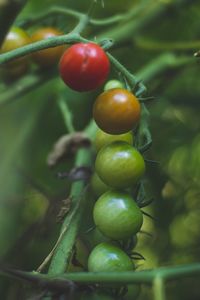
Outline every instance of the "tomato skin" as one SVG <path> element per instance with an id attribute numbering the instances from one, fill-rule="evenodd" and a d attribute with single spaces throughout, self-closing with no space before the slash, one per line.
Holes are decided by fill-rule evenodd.
<path id="1" fill-rule="evenodd" d="M 24 46 L 30 43 L 31 41 L 29 36 L 23 29 L 16 27 L 12 27 L 6 36 L 0 50 L 0 53 L 4 53 Z M 26 56 L 19 58 L 7 63 L 6 65 L 1 68 L 4 72 L 6 76 L 12 75 L 10 76 L 15 77 L 16 77 L 21 75 L 26 72 L 29 62 L 29 56 Z"/>
<path id="2" fill-rule="evenodd" d="M 108 134 L 103 131 L 102 130 L 98 128 L 96 132 L 95 140 L 94 142 L 95 148 L 97 152 L 104 146 L 112 142 L 117 141 L 122 141 L 126 142 L 131 145 L 133 144 L 133 136 L 132 132 L 128 132 L 124 134 L 114 135 Z"/>
<path id="3" fill-rule="evenodd" d="M 104 193 L 110 189 L 110 187 L 103 182 L 99 177 L 96 172 L 92 175 L 91 180 L 91 186 L 94 193 L 97 197 L 101 196 Z"/>
<path id="4" fill-rule="evenodd" d="M 114 188 L 127 188 L 133 186 L 143 175 L 145 171 L 145 165 L 144 160 L 142 156 L 135 148 L 124 142 L 114 142 L 105 146 L 98 152 L 95 163 L 95 169 L 97 173 L 104 183 Z"/>
<path id="5" fill-rule="evenodd" d="M 116 88 L 124 88 L 124 87 L 123 83 L 118 80 L 112 79 L 114 80 L 110 80 L 105 84 L 104 88 L 104 92 L 105 91 Z"/>
<path id="6" fill-rule="evenodd" d="M 125 252 L 116 246 L 110 243 L 100 243 L 93 249 L 89 256 L 88 263 L 88 270 L 91 272 L 103 272 L 122 271 L 127 271 L 132 270 L 135 268 L 133 262 Z"/>
<path id="7" fill-rule="evenodd" d="M 141 211 L 136 203 L 129 194 L 112 190 L 105 193 L 99 198 L 95 204 L 93 212 L 93 216 L 95 224 L 97 227 L 105 236 L 114 240 L 124 240 L 129 238 L 135 234 L 139 231 L 142 225 L 143 221 L 143 216 Z"/>
<path id="8" fill-rule="evenodd" d="M 35 52 L 31 55 L 35 63 L 42 67 L 47 67 L 52 66 L 57 63 L 58 63 L 66 47 L 67 46 L 60 45 L 62 46 L 53 47 Z M 32 42 L 37 42 L 46 39 L 62 35 L 63 33 L 52 27 L 44 27 L 46 28 L 41 28 L 32 34 L 31 38 Z"/>
<path id="9" fill-rule="evenodd" d="M 22 29 L 17 27 L 12 27 L 11 29 L 6 36 L 4 40 L 3 44 L 1 48 L 1 53 L 4 53 L 15 49 L 26 45 L 30 43 L 30 38 L 28 34 Z"/>
<path id="10" fill-rule="evenodd" d="M 96 123 L 101 129 L 107 133 L 112 134 L 120 134 L 125 133 L 133 129 L 138 124 L 140 117 L 141 109 L 140 104 L 138 100 L 132 93 L 125 89 L 121 89 L 117 88 L 118 89 L 111 89 L 100 94 L 97 98 L 94 104 L 93 109 L 93 116 Z"/>
<path id="11" fill-rule="evenodd" d="M 64 82 L 72 89 L 80 92 L 93 90 L 99 87 L 106 79 L 109 73 L 110 68 L 110 64 L 107 56 L 102 48 L 96 44 L 92 43 L 77 43 L 66 50 L 61 58 L 59 66 L 60 74 Z"/>

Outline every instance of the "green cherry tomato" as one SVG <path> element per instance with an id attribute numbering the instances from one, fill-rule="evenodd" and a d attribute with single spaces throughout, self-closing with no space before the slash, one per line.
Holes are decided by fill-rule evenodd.
<path id="1" fill-rule="evenodd" d="M 114 188 L 127 188 L 133 186 L 143 175 L 145 171 L 145 165 L 144 160 L 142 156 L 135 148 L 124 142 L 114 142 L 105 146 L 98 152 L 95 163 L 95 169 L 97 173 L 104 183 Z"/>
<path id="2" fill-rule="evenodd" d="M 110 80 L 105 84 L 104 88 L 104 92 L 105 91 L 116 88 L 124 88 L 124 87 L 123 83 L 118 80 L 112 79 L 114 80 Z"/>
<path id="3" fill-rule="evenodd" d="M 103 182 L 99 177 L 97 174 L 98 173 L 94 173 L 91 178 L 91 186 L 94 193 L 97 197 L 101 196 L 104 193 L 110 189 L 110 187 Z"/>
<path id="4" fill-rule="evenodd" d="M 117 141 L 122 141 L 126 142 L 131 145 L 133 144 L 133 136 L 132 132 L 124 133 L 126 134 L 113 135 L 105 133 L 105 132 L 98 128 L 96 134 L 94 143 L 96 151 L 98 152 L 102 147 L 112 142 Z"/>
<path id="5" fill-rule="evenodd" d="M 126 253 L 118 247 L 109 243 L 101 243 L 96 246 L 92 251 L 89 256 L 88 263 L 88 270 L 91 272 L 103 272 L 122 271 L 126 271 L 133 270 L 135 267 L 132 261 Z"/>
<path id="6" fill-rule="evenodd" d="M 108 191 L 99 198 L 95 204 L 93 212 L 93 216 L 95 224 L 100 231 L 106 236 L 114 240 L 124 240 L 129 238 L 135 234 L 139 231 L 142 225 L 143 221 L 143 216 L 141 211 L 136 203 L 129 194 L 116 191 Z"/>

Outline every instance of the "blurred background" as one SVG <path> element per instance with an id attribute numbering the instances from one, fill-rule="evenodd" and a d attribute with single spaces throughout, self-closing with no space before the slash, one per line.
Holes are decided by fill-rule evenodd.
<path id="1" fill-rule="evenodd" d="M 147 260 L 138 262 L 139 270 L 195 262 L 199 261 L 200 243 L 200 123 L 199 115 L 200 99 L 199 75 L 200 71 L 200 58 L 194 57 L 194 53 L 200 49 L 200 1 L 156 0 L 140 1 L 130 0 L 118 1 L 114 0 L 96 1 L 95 6 L 93 1 L 51 0 L 42 1 L 30 0 L 17 18 L 16 25 L 56 4 L 91 14 L 96 19 L 131 12 L 131 17 L 116 24 L 102 27 L 90 26 L 84 31 L 84 36 L 92 39 L 111 38 L 116 41 L 111 53 L 146 85 L 148 90 L 147 95 L 156 98 L 147 104 L 150 114 L 149 124 L 153 139 L 152 148 L 144 155 L 147 159 L 156 161 L 156 163 L 147 163 L 147 174 L 146 178 L 148 193 L 156 200 L 145 211 L 152 215 L 154 219 L 146 217 L 142 230 L 151 234 L 139 233 L 136 248 Z M 72 112 L 74 125 L 77 130 L 83 129 L 91 119 L 92 104 L 102 88 L 92 93 L 77 93 L 67 88 L 61 81 L 56 67 L 46 76 L 45 72 L 32 65 L 28 73 L 11 81 L 1 80 L 0 87 L 1 94 L 0 105 L 0 255 L 3 261 L 22 270 L 35 270 L 53 247 L 59 234 L 60 224 L 56 222 L 56 216 L 69 190 L 70 184 L 65 180 L 59 180 L 56 176 L 57 171 L 66 171 L 73 167 L 73 159 L 67 159 L 51 170 L 47 165 L 47 157 L 55 141 L 67 131 L 57 104 L 58 95 L 62 94 Z M 168 299 L 200 299 L 199 278 L 190 280 L 179 280 L 167 286 Z M 76 19 L 67 16 L 60 15 L 39 21 L 26 29 L 31 33 L 35 28 L 48 25 L 54 26 L 66 33 L 73 29 Z M 19 283 L 12 280 L 1 277 L 0 286 L 1 299 L 26 299 Z M 143 287 L 138 299 L 151 299 L 151 289 Z M 118 75 L 113 69 L 109 78 L 118 79 Z"/>

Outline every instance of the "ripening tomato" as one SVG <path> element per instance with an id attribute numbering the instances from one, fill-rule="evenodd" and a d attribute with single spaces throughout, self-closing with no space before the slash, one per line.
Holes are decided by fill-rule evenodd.
<path id="1" fill-rule="evenodd" d="M 112 142 L 117 141 L 122 141 L 126 142 L 131 145 L 133 144 L 133 136 L 132 132 L 128 132 L 124 134 L 114 135 L 108 134 L 103 131 L 102 130 L 98 128 L 96 132 L 95 141 L 94 139 L 94 144 L 97 152 L 104 146 Z"/>
<path id="2" fill-rule="evenodd" d="M 131 130 L 138 124 L 140 117 L 141 106 L 138 100 L 132 93 L 125 89 L 116 88 L 118 89 L 111 89 L 106 91 L 99 95 L 94 104 L 93 109 L 93 116 L 96 123 L 101 129 L 107 133 L 112 134 L 120 134 L 125 133 Z"/>
<path id="3" fill-rule="evenodd" d="M 110 68 L 110 64 L 107 56 L 103 49 L 99 45 L 92 43 L 77 43 L 66 50 L 63 55 L 60 61 L 59 67 L 61 76 L 64 82 L 71 88 L 75 90 L 80 92 L 93 90 L 99 87 L 106 79 L 109 73 Z"/>
<path id="4" fill-rule="evenodd" d="M 43 67 L 47 67 L 52 66 L 58 63 L 66 47 L 67 46 L 60 45 L 62 46 L 53 47 L 35 52 L 32 55 L 33 59 L 39 66 Z M 37 42 L 46 39 L 62 35 L 63 33 L 56 29 L 52 27 L 44 27 L 46 28 L 41 28 L 32 34 L 31 38 L 32 42 Z"/>
<path id="5" fill-rule="evenodd" d="M 94 222 L 97 227 L 105 236 L 110 238 L 114 240 L 124 240 L 129 238 L 135 234 L 139 231 L 142 225 L 143 221 L 143 217 L 142 213 L 140 209 L 136 203 L 129 194 L 112 190 L 107 192 L 100 196 L 100 197 L 95 204 L 94 208 L 93 213 Z"/>
<path id="6" fill-rule="evenodd" d="M 127 143 L 123 142 L 118 142 L 118 141 L 109 144 L 105 146 L 98 152 L 95 163 L 95 169 L 97 173 L 103 182 L 109 186 L 116 188 L 127 188 L 133 186 L 143 176 L 145 169 L 145 165 L 144 160 L 141 154 L 133 147 Z"/>
<path id="7" fill-rule="evenodd" d="M 92 251 L 89 256 L 88 263 L 88 270 L 91 272 L 98 272 L 127 271 L 132 270 L 135 268 L 134 264 L 127 254 L 122 250 L 118 247 L 110 243 L 105 243 L 105 242 L 97 245 Z"/>
<path id="8" fill-rule="evenodd" d="M 30 43 L 30 38 L 28 34 L 22 29 L 17 27 L 12 27 L 6 36 L 0 50 L 0 53 L 4 53 L 24 46 Z M 29 62 L 29 56 L 26 56 L 19 58 L 7 63 L 6 65 L 2 67 L 3 71 L 4 71 L 5 75 L 10 75 L 14 77 L 21 75 L 27 70 Z"/>

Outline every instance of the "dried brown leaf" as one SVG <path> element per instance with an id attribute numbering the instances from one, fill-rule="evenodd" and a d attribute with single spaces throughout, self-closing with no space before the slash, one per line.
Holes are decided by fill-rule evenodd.
<path id="1" fill-rule="evenodd" d="M 61 160 L 72 155 L 81 147 L 88 147 L 92 144 L 89 138 L 81 132 L 74 132 L 76 133 L 64 135 L 59 138 L 54 145 L 47 158 L 47 163 L 49 167 L 53 167 L 54 166 Z"/>

